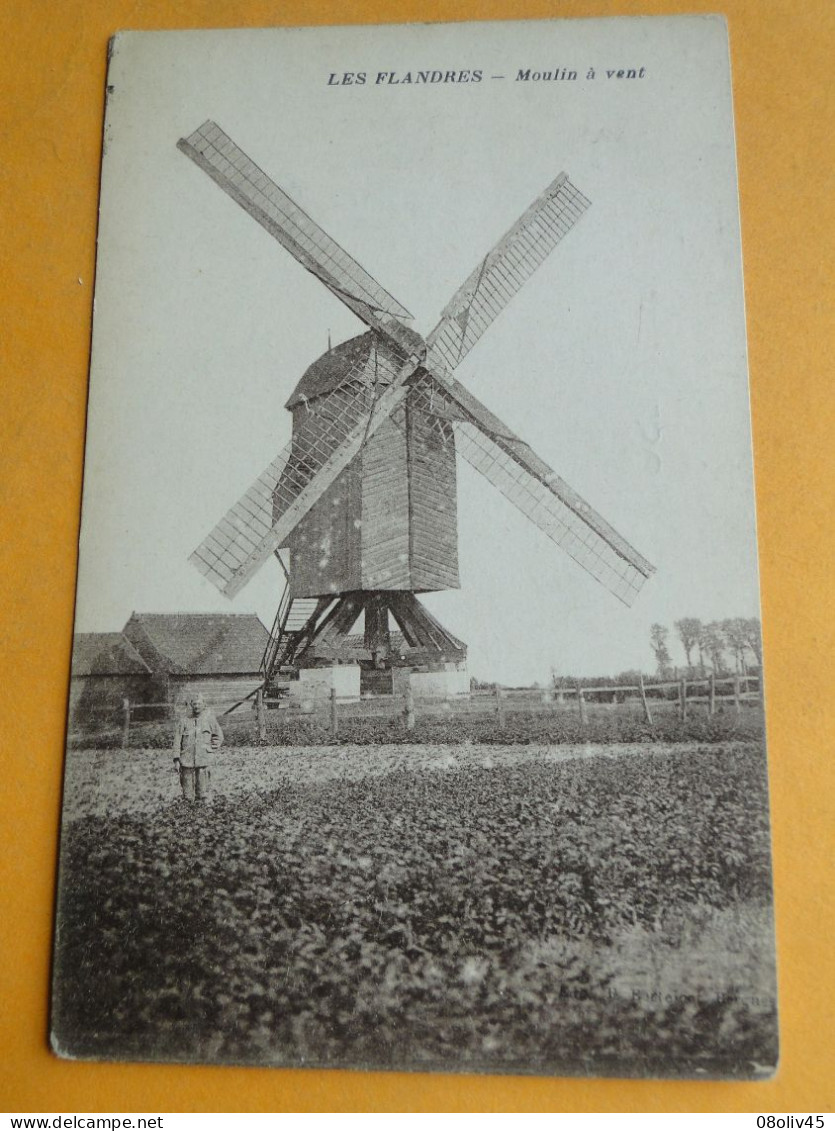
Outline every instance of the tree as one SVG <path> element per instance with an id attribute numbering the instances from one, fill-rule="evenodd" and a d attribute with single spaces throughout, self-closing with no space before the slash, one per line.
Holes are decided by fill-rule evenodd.
<path id="1" fill-rule="evenodd" d="M 491 681 L 480 680 L 474 677 L 470 677 L 470 691 L 489 690 L 494 690 L 500 686 L 498 683 Z"/>
<path id="2" fill-rule="evenodd" d="M 719 675 L 724 669 L 724 657 L 725 639 L 720 622 L 711 622 L 703 626 L 699 642 L 704 654 L 708 656 L 714 674 Z"/>
<path id="3" fill-rule="evenodd" d="M 740 674 L 745 674 L 745 663 L 744 654 L 746 646 L 745 621 L 741 618 L 731 618 L 721 621 L 721 629 L 728 648 L 734 654 L 735 670 Z"/>
<path id="4" fill-rule="evenodd" d="M 698 618 L 686 617 L 675 622 L 675 627 L 681 641 L 685 654 L 688 668 L 692 668 L 692 651 L 698 644 L 703 625 Z"/>
<path id="5" fill-rule="evenodd" d="M 699 656 L 699 666 L 701 678 L 704 678 L 706 674 L 705 655 L 705 648 L 704 625 L 700 628 L 697 644 Z"/>
<path id="6" fill-rule="evenodd" d="M 639 684 L 642 674 L 639 669 L 629 669 L 619 673 L 613 680 L 617 684 L 634 687 Z"/>
<path id="7" fill-rule="evenodd" d="M 761 669 L 762 663 L 762 650 L 761 627 L 760 622 L 758 618 L 744 618 L 741 623 L 745 639 L 745 644 L 752 652 L 756 659 L 757 664 Z"/>
<path id="8" fill-rule="evenodd" d="M 658 624 L 652 624 L 650 631 L 650 641 L 655 656 L 658 673 L 662 679 L 666 679 L 671 671 L 671 659 L 667 644 L 669 632 L 665 626 Z"/>

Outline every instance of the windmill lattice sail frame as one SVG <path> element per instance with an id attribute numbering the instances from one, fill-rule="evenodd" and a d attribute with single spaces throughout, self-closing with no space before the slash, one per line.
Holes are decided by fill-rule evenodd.
<path id="1" fill-rule="evenodd" d="M 342 500 L 341 490 L 372 448 L 381 449 L 397 429 L 407 429 L 409 414 L 421 413 L 444 439 L 442 449 L 453 448 L 570 557 L 624 603 L 630 606 L 655 568 L 544 461 L 453 376 L 454 371 L 522 287 L 583 216 L 590 203 L 563 172 L 554 179 L 480 261 L 445 306 L 438 323 L 424 340 L 408 323 L 413 319 L 408 310 L 295 202 L 212 121 L 177 143 L 183 152 L 368 326 L 373 337 L 373 368 L 367 355 L 351 361 L 329 385 L 294 411 L 293 437 L 193 553 L 191 561 L 220 591 L 233 598 L 272 554 L 291 544 L 299 545 L 299 531 L 314 527 L 326 499 Z M 367 584 L 366 574 L 330 584 L 331 592 L 303 593 L 306 600 L 356 591 L 405 588 L 402 579 L 388 585 L 384 570 Z M 318 605 L 301 631 L 313 640 L 330 616 Z M 355 603 L 350 599 L 334 622 L 347 621 Z M 286 622 L 277 631 L 287 636 Z M 283 651 L 275 642 L 274 656 Z"/>

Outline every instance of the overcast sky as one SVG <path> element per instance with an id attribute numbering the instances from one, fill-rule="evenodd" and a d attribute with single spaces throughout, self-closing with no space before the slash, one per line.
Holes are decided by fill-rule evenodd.
<path id="1" fill-rule="evenodd" d="M 235 32 L 137 33 L 120 37 L 110 69 L 77 619 L 77 631 L 119 630 L 131 612 L 254 610 L 270 625 L 283 582 L 272 560 L 230 605 L 186 560 L 191 550 L 290 438 L 290 416 L 282 406 L 302 373 L 326 348 L 363 330 L 358 320 L 175 147 L 177 140 L 211 117 L 415 316 L 415 328 L 425 334 L 473 266 L 560 170 L 565 170 L 593 205 L 460 366 L 457 375 L 658 568 L 632 609 L 627 609 L 550 542 L 468 465 L 459 460 L 460 590 L 426 597 L 426 604 L 469 646 L 471 674 L 515 684 L 547 679 L 550 673 L 604 673 L 654 665 L 648 641 L 651 622 L 758 615 L 754 511 L 733 128 L 724 23 L 716 17 Z M 481 83 L 376 84 L 378 72 L 482 70 Z M 576 69 L 574 81 L 516 81 L 527 70 Z M 366 85 L 328 86 L 328 75 L 365 71 Z M 643 68 L 643 79 L 607 78 L 606 70 Z"/>

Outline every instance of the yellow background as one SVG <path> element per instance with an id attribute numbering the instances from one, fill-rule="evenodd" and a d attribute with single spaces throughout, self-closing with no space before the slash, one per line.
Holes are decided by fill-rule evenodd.
<path id="1" fill-rule="evenodd" d="M 54 1059 L 46 1044 L 53 891 L 79 515 L 106 45 L 116 29 L 598 16 L 715 11 L 703 0 L 358 0 L 287 0 L 61 0 L 5 0 L 0 11 L 3 83 L 0 186 L 4 207 L 0 256 L 2 399 L 0 403 L 0 503 L 2 510 L 0 625 L 2 905 L 0 912 L 0 1111 L 446 1110 L 831 1112 L 834 1014 L 831 872 L 835 751 L 829 691 L 835 685 L 831 522 L 833 509 L 833 231 L 835 100 L 835 3 L 831 0 L 724 0 L 732 45 L 761 556 L 779 956 L 782 1062 L 774 1082 L 755 1084 L 527 1079 L 270 1070 L 74 1064 Z"/>

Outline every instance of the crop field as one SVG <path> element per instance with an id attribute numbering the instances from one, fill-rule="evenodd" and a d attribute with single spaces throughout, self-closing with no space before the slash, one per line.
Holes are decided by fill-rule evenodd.
<path id="1" fill-rule="evenodd" d="M 226 749 L 218 756 L 212 805 L 188 806 L 179 799 L 167 751 L 69 751 L 61 866 L 53 1028 L 55 1047 L 77 1057 L 522 1072 L 734 1076 L 769 1072 L 777 1057 L 765 761 L 760 743 L 733 741 L 601 745 L 341 745 Z"/>
<path id="2" fill-rule="evenodd" d="M 725 705 L 711 717 L 702 704 L 692 706 L 686 718 L 680 718 L 675 702 L 653 701 L 651 722 L 646 721 L 639 703 L 586 703 L 585 718 L 580 717 L 576 706 L 508 695 L 499 720 L 494 700 L 485 696 L 417 703 L 415 729 L 404 728 L 402 704 L 390 696 L 339 704 L 338 733 L 334 737 L 328 704 L 316 705 L 308 712 L 293 710 L 267 711 L 265 745 L 295 748 L 302 746 L 355 744 L 368 745 L 406 744 L 414 746 L 485 744 L 504 746 L 521 744 L 552 745 L 646 743 L 762 741 L 764 718 L 761 706 L 746 705 L 740 713 Z M 172 735 L 171 708 L 165 718 L 152 721 L 140 707 L 128 737 L 128 745 L 137 749 L 170 747 Z M 229 746 L 246 747 L 259 744 L 257 721 L 252 704 L 244 704 L 230 715 L 218 714 Z M 81 725 L 71 730 L 70 745 L 78 749 L 91 747 L 118 749 L 124 741 L 119 717 L 112 718 L 108 727 L 95 733 L 95 743 Z"/>

